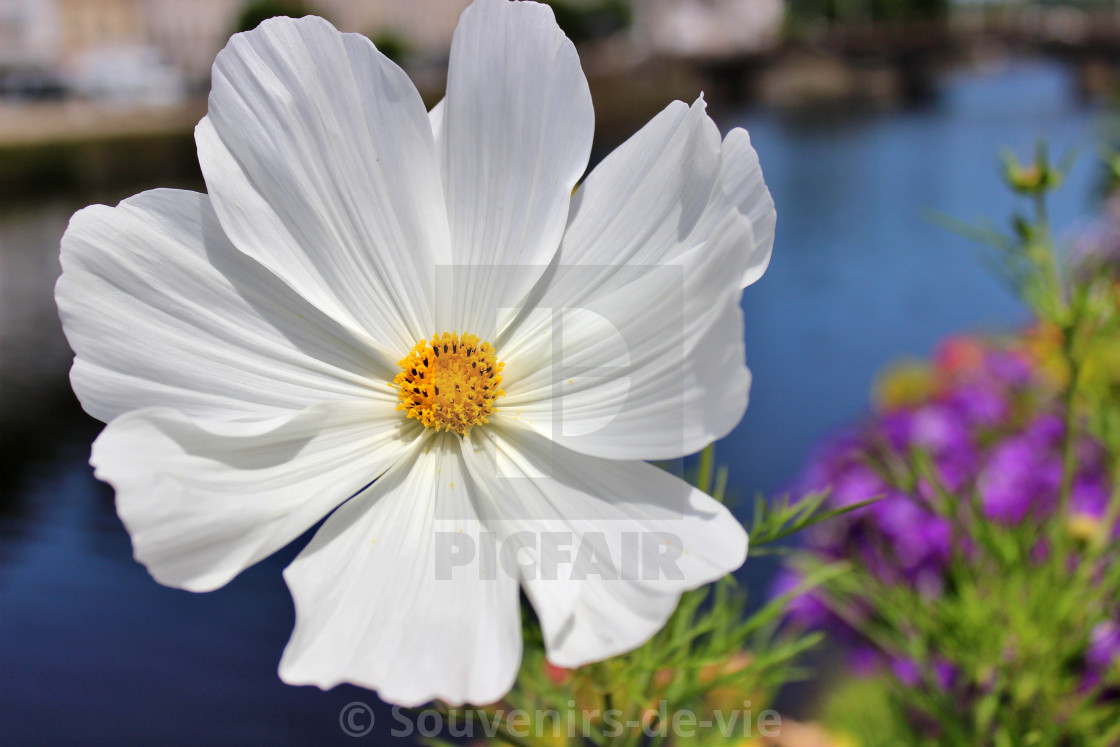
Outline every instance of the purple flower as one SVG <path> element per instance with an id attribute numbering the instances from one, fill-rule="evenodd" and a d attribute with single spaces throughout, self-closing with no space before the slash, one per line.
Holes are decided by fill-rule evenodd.
<path id="1" fill-rule="evenodd" d="M 967 424 L 959 413 L 946 406 L 934 404 L 922 408 L 914 412 L 910 429 L 910 438 L 913 445 L 927 450 L 935 455 L 955 450 L 971 442 Z"/>
<path id="2" fill-rule="evenodd" d="M 952 688 L 956 682 L 958 674 L 958 669 L 946 660 L 939 660 L 934 664 L 935 676 L 939 686 L 943 690 L 948 690 Z"/>
<path id="3" fill-rule="evenodd" d="M 1028 384 L 1032 378 L 1032 369 L 1030 359 L 1023 354 L 1011 351 L 997 350 L 990 350 L 985 357 L 985 367 L 988 373 L 1000 382 L 1013 386 L 1022 386 Z"/>
<path id="4" fill-rule="evenodd" d="M 916 662 L 909 658 L 893 657 L 890 662 L 890 669 L 900 683 L 909 687 L 913 687 L 917 685 L 921 682 L 921 672 Z"/>
<path id="5" fill-rule="evenodd" d="M 912 439 L 911 434 L 912 430 L 913 412 L 908 410 L 896 410 L 882 415 L 878 424 L 890 447 L 897 452 L 904 453 L 908 450 Z"/>
<path id="6" fill-rule="evenodd" d="M 917 505 L 913 499 L 896 494 L 874 504 L 872 508 L 882 532 L 890 542 L 892 549 L 903 569 L 911 578 L 914 571 L 928 564 L 940 567 L 949 559 L 951 551 L 951 526 L 945 519 L 934 515 Z"/>
<path id="7" fill-rule="evenodd" d="M 1093 519 L 1100 519 L 1104 518 L 1109 502 L 1109 490 L 1103 475 L 1090 476 L 1081 474 L 1074 482 L 1070 496 L 1070 510 L 1072 514 L 1087 517 Z"/>
<path id="8" fill-rule="evenodd" d="M 1120 659 L 1120 625 L 1112 621 L 1104 621 L 1096 625 L 1091 631 L 1089 645 L 1085 657 L 1086 663 L 1095 673 L 1102 673 Z"/>
<path id="9" fill-rule="evenodd" d="M 878 475 L 866 465 L 861 463 L 855 463 L 836 478 L 832 484 L 831 501 L 838 507 L 853 505 L 885 494 L 888 489 Z"/>
<path id="10" fill-rule="evenodd" d="M 846 507 L 880 494 L 882 499 L 863 510 L 811 528 L 808 544 L 819 557 L 852 560 L 865 575 L 883 584 L 903 585 L 914 594 L 929 600 L 950 592 L 946 570 L 953 557 L 976 558 L 984 545 L 969 534 L 974 517 L 963 507 L 959 519 L 946 518 L 941 500 L 945 492 L 965 500 L 977 494 L 986 519 L 1015 525 L 1026 520 L 1068 522 L 1067 531 L 1095 534 L 1108 510 L 1112 487 L 1106 469 L 1107 455 L 1100 443 L 1085 435 L 1074 444 L 1076 471 L 1072 479 L 1068 516 L 1056 516 L 1063 473 L 1063 450 L 1066 427 L 1060 403 L 1031 388 L 1035 381 L 1032 361 L 1021 353 L 995 350 L 967 339 L 948 351 L 933 392 L 925 402 L 889 410 L 859 429 L 848 429 L 822 449 L 804 474 L 815 480 L 814 489 L 832 485 L 831 503 Z M 792 616 L 810 620 L 831 619 L 831 627 L 849 644 L 853 670 L 890 671 L 904 686 L 952 689 L 960 676 L 955 666 L 944 657 L 934 657 L 930 673 L 910 659 L 872 648 L 868 640 L 809 595 L 801 595 L 790 604 Z M 1111 666 L 1120 677 L 1120 622 L 1107 622 L 1094 627 L 1084 656 L 1083 682 L 1100 681 Z M 912 450 L 920 450 L 931 459 L 939 485 L 923 475 L 910 474 L 902 487 L 868 465 L 906 465 Z M 1040 565 L 1064 548 L 1051 545 L 1048 532 L 1039 531 L 1032 540 L 1029 562 Z M 856 600 L 862 615 L 874 616 L 872 598 Z M 793 588 L 797 578 L 789 578 L 784 589 Z M 1120 520 L 1112 533 L 1120 539 Z"/>
<path id="11" fill-rule="evenodd" d="M 899 410 L 883 416 L 879 424 L 891 448 L 903 456 L 912 448 L 922 449 L 932 457 L 944 480 L 953 487 L 958 487 L 975 468 L 976 456 L 975 446 L 968 422 L 962 414 L 945 404 L 933 403 L 912 411 Z"/>
<path id="12" fill-rule="evenodd" d="M 1023 436 L 1029 440 L 1041 446 L 1047 446 L 1056 447 L 1060 444 L 1065 432 L 1065 426 L 1061 417 L 1053 413 L 1042 413 L 1034 418 L 1023 431 Z"/>
<path id="13" fill-rule="evenodd" d="M 1007 419 L 1010 409 L 1007 398 L 995 386 L 975 383 L 963 385 L 952 390 L 945 397 L 946 405 L 961 416 L 968 424 L 989 427 L 1001 424 Z"/>
<path id="14" fill-rule="evenodd" d="M 901 684 L 911 687 L 919 685 L 922 681 L 921 671 L 918 665 L 912 659 L 899 657 L 892 657 L 890 661 L 890 669 Z M 933 675 L 937 686 L 942 690 L 948 690 L 952 688 L 957 676 L 957 669 L 945 659 L 937 659 L 933 665 Z"/>
<path id="15" fill-rule="evenodd" d="M 935 458 L 936 475 L 942 487 L 949 492 L 961 491 L 975 476 L 977 469 L 978 457 L 976 453 L 969 445 L 960 449 L 943 454 Z M 937 498 L 936 491 L 923 480 L 919 486 L 922 496 L 931 501 Z"/>
<path id="16" fill-rule="evenodd" d="M 787 615 L 789 619 L 807 627 L 816 628 L 829 627 L 828 623 L 832 622 L 833 614 L 825 604 L 814 594 L 813 590 L 799 592 L 791 597 L 786 606 Z M 785 568 L 779 574 L 773 583 L 770 590 L 770 597 L 775 598 L 792 592 L 805 581 L 803 576 L 793 569 Z"/>
<path id="17" fill-rule="evenodd" d="M 983 512 L 988 518 L 1008 523 L 1019 523 L 1029 514 L 1040 515 L 1053 507 L 1061 475 L 1061 465 L 1056 456 L 1040 446 L 1036 439 L 1024 435 L 1006 440 L 994 448 L 979 481 Z"/>
<path id="18" fill-rule="evenodd" d="M 883 661 L 883 657 L 877 649 L 867 644 L 857 644 L 848 651 L 847 657 L 849 669 L 858 676 L 871 676 L 880 671 Z"/>

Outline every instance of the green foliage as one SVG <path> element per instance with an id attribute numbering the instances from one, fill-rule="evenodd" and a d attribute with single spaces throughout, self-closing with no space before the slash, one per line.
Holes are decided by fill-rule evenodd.
<path id="1" fill-rule="evenodd" d="M 959 495 L 948 493 L 932 459 L 924 452 L 870 454 L 869 461 L 887 485 L 947 519 L 953 528 L 952 554 L 934 592 L 885 579 L 874 569 L 855 561 L 853 572 L 829 577 L 822 588 L 829 609 L 887 658 L 914 663 L 913 673 L 885 673 L 865 685 L 845 684 L 830 698 L 824 713 L 834 729 L 858 735 L 864 745 L 956 745 L 1105 747 L 1120 744 L 1120 665 L 1089 677 L 1086 665 L 1093 630 L 1115 624 L 1120 607 L 1120 565 L 1112 528 L 1120 517 L 1120 303 L 1116 269 L 1061 261 L 1047 218 L 1046 199 L 1062 182 L 1070 161 L 1054 166 L 1041 145 L 1032 163 L 1023 167 L 1012 155 L 1003 159 L 1007 185 L 1030 202 L 1031 212 L 1015 216 L 1010 231 L 970 227 L 969 232 L 993 247 L 1004 271 L 1040 323 L 1056 337 L 1055 360 L 1064 425 L 1058 507 L 1051 521 L 1000 523 L 985 516 L 975 484 Z M 1072 485 L 1079 458 L 1076 446 L 1087 431 L 1103 446 L 1112 493 L 1104 518 L 1090 519 L 1069 511 Z M 816 573 L 829 565 L 807 553 L 796 561 L 802 573 Z"/>
<path id="2" fill-rule="evenodd" d="M 770 502 L 760 496 L 756 498 L 754 509 L 753 529 L 751 537 L 752 545 L 756 548 L 787 538 L 816 524 L 842 515 L 874 503 L 877 497 L 839 508 L 821 511 L 822 506 L 828 495 L 828 492 L 810 493 L 792 502 L 787 495 Z M 760 549 L 759 553 L 766 552 Z"/>
<path id="3" fill-rule="evenodd" d="M 391 29 L 382 29 L 369 34 L 368 36 L 380 52 L 390 59 L 399 64 L 405 61 L 412 52 L 412 46 L 406 37 Z"/>
<path id="4" fill-rule="evenodd" d="M 1005 178 L 1011 190 L 1030 198 L 1034 213 L 1014 215 L 1010 235 L 988 230 L 980 238 L 997 252 L 1015 289 L 1040 322 L 1052 327 L 1062 341 L 1060 360 L 1056 361 L 1066 380 L 1067 414 L 1075 430 L 1083 417 L 1090 431 L 1104 442 L 1110 454 L 1120 454 L 1120 299 L 1117 293 L 1117 267 L 1108 265 L 1117 258 L 1095 261 L 1092 256 L 1082 258 L 1077 264 L 1062 263 L 1049 223 L 1046 205 L 1047 195 L 1060 187 L 1072 163 L 1073 155 L 1068 153 L 1058 165 L 1050 164 L 1045 144 L 1039 144 L 1033 164 L 1021 167 L 1012 155 L 1003 156 Z M 1113 156 L 1105 155 L 1105 170 L 1120 168 Z"/>
<path id="5" fill-rule="evenodd" d="M 241 32 L 254 29 L 263 21 L 273 17 L 283 16 L 297 18 L 303 17 L 314 13 L 310 6 L 300 0 L 254 0 L 242 8 L 238 15 L 234 31 Z"/>
<path id="6" fill-rule="evenodd" d="M 977 519 L 971 532 L 972 546 L 948 564 L 944 593 L 932 597 L 910 586 L 884 583 L 864 569 L 828 580 L 829 605 L 881 651 L 916 663 L 919 682 L 886 681 L 893 706 L 908 716 L 901 721 L 914 730 L 905 744 L 952 745 L 968 744 L 1111 745 L 1118 735 L 1102 739 L 1119 715 L 1116 703 L 1099 697 L 1103 688 L 1120 686 L 1120 670 L 1097 685 L 1087 685 L 1081 664 L 1093 626 L 1113 619 L 1120 580 L 1120 565 L 1100 555 L 1085 555 L 1078 567 L 1070 569 L 1071 554 L 1059 550 L 1040 563 L 1037 557 L 1041 531 L 1026 525 L 1007 527 Z M 804 560 L 802 570 L 812 571 L 820 562 Z"/>
<path id="7" fill-rule="evenodd" d="M 844 681 L 827 694 L 821 708 L 821 718 L 839 739 L 841 744 L 855 744 L 861 747 L 899 747 L 910 744 L 911 733 L 904 713 L 900 712 L 891 694 L 889 681 L 882 678 L 854 678 Z"/>
<path id="8" fill-rule="evenodd" d="M 558 25 L 571 40 L 578 44 L 592 39 L 604 37 L 628 28 L 632 21 L 632 12 L 630 4 L 625 0 L 544 0 L 553 9 Z"/>
<path id="9" fill-rule="evenodd" d="M 745 615 L 746 597 L 729 577 L 711 587 L 686 593 L 664 628 L 645 645 L 632 652 L 572 671 L 558 670 L 548 665 L 540 635 L 526 635 L 526 648 L 517 687 L 506 699 L 508 705 L 535 714 L 559 711 L 562 724 L 592 714 L 587 740 L 598 745 L 644 745 L 648 734 L 666 726 L 664 738 L 673 744 L 708 743 L 719 734 L 712 729 L 701 730 L 693 737 L 674 734 L 667 728 L 676 713 L 688 712 L 715 723 L 717 710 L 726 720 L 733 711 L 750 708 L 756 716 L 766 707 L 779 685 L 805 675 L 795 663 L 798 657 L 820 640 L 820 634 L 779 637 L 777 633 L 787 598 L 774 599 L 752 615 Z M 550 725 L 533 725 L 529 732 L 551 736 Z M 841 572 L 832 568 L 823 570 L 811 583 Z"/>
<path id="10" fill-rule="evenodd" d="M 753 723 L 768 706 L 779 687 L 808 673 L 798 664 L 801 655 L 821 641 L 821 634 L 789 630 L 783 623 L 785 608 L 792 597 L 824 582 L 834 580 L 846 571 L 845 564 L 822 565 L 806 576 L 802 585 L 748 613 L 747 596 L 730 575 L 710 586 L 685 593 L 665 626 L 637 650 L 573 670 L 558 669 L 547 662 L 542 632 L 527 605 L 523 605 L 523 660 L 516 686 L 501 704 L 479 709 L 445 709 L 446 718 L 463 724 L 467 719 L 496 731 L 495 739 L 512 745 L 586 743 L 604 746 L 651 744 L 709 744 L 724 741 L 719 724 L 736 717 L 732 730 L 741 738 L 745 728 L 759 734 Z M 774 508 L 759 507 L 750 528 L 752 556 L 765 546 L 839 512 L 821 512 L 821 496 L 814 495 L 798 501 L 783 500 Z M 716 469 L 711 446 L 703 452 L 693 483 L 724 501 L 727 470 Z M 679 713 L 712 722 L 712 726 L 686 730 L 668 728 Z M 513 725 L 502 720 L 517 709 L 538 721 Z M 576 724 L 576 738 L 569 741 L 567 724 Z"/>
<path id="11" fill-rule="evenodd" d="M 795 0 L 794 0 L 790 0 L 788 25 L 795 30 L 824 22 L 839 26 L 858 26 L 873 23 L 901 24 L 919 21 L 938 21 L 947 18 L 950 0 Z"/>

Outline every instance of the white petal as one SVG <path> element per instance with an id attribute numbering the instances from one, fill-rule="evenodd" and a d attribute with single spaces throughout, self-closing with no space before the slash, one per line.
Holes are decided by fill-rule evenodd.
<path id="1" fill-rule="evenodd" d="M 574 47 L 557 26 L 551 9 L 542 4 L 501 0 L 476 0 L 462 15 L 452 43 L 441 137 L 442 169 L 454 258 L 455 305 L 448 318 L 490 340 L 502 309 L 518 304 L 556 252 L 567 217 L 571 191 L 586 168 L 592 140 L 594 117 L 589 90 Z"/>
<path id="2" fill-rule="evenodd" d="M 689 107 L 677 100 L 598 164 L 573 197 L 572 212 L 560 252 L 561 265 L 583 265 L 601 268 L 663 264 L 707 239 L 707 234 L 696 231 L 707 211 L 720 174 L 721 158 L 719 130 L 706 113 L 702 98 Z"/>
<path id="3" fill-rule="evenodd" d="M 503 574 L 478 575 L 478 566 L 454 565 L 449 553 L 477 549 L 481 527 L 474 504 L 479 488 L 465 472 L 457 436 L 444 434 L 423 440 L 411 458 L 386 474 L 367 491 L 335 512 L 284 574 L 296 604 L 296 626 L 280 665 L 280 677 L 290 684 L 314 684 L 326 689 L 345 681 L 376 690 L 385 701 L 413 707 L 437 698 L 452 704 L 494 702 L 513 686 L 521 655 L 519 602 L 516 578 Z"/>
<path id="4" fill-rule="evenodd" d="M 414 439 L 420 427 L 404 421 L 391 404 L 368 400 L 324 402 L 292 417 L 230 423 L 200 423 L 172 410 L 151 408 L 127 413 L 109 424 L 94 444 L 91 460 L 97 476 L 115 487 L 118 513 L 130 534 L 135 556 L 161 584 L 202 592 L 222 586 L 242 570 L 289 543 L 343 501 L 363 488 L 399 458 L 408 442 Z"/>
<path id="5" fill-rule="evenodd" d="M 342 397 L 396 399 L 391 389 L 383 383 L 394 375 L 395 366 L 368 342 L 318 311 L 257 262 L 237 251 L 223 233 L 206 195 L 178 190 L 159 190 L 134 196 L 114 208 L 94 205 L 75 214 L 62 240 L 62 275 L 55 290 L 64 330 L 77 358 L 70 379 L 86 411 L 105 422 L 129 410 L 150 406 L 175 408 L 191 416 L 222 420 L 300 410 L 315 402 Z"/>
<path id="6" fill-rule="evenodd" d="M 628 281 L 627 268 L 663 265 L 711 238 L 715 229 L 733 212 L 743 216 L 751 223 L 751 241 L 736 249 L 744 255 L 743 287 L 759 277 L 769 261 L 777 216 L 747 132 L 739 128 L 732 130 L 721 145 L 717 126 L 706 114 L 703 98 L 690 107 L 675 101 L 597 166 L 575 193 L 568 225 L 557 261 L 560 266 L 587 268 L 584 273 L 544 278 L 537 290 L 543 307 L 578 306 L 585 298 L 603 294 Z"/>
<path id="7" fill-rule="evenodd" d="M 546 640 L 547 659 L 555 665 L 566 668 L 573 668 L 631 651 L 646 642 L 662 629 L 679 602 L 680 593 L 662 593 L 644 588 L 637 584 L 590 580 L 584 583 L 574 608 L 555 636 Z M 556 593 L 546 584 L 530 587 L 528 594 L 535 608 L 539 610 L 539 600 Z"/>
<path id="8" fill-rule="evenodd" d="M 421 98 L 406 74 L 359 34 L 341 34 L 321 18 L 271 19 L 252 32 L 235 35 L 215 61 L 208 115 L 195 130 L 201 166 L 218 215 L 236 246 L 266 265 L 330 315 L 365 331 L 396 356 L 434 332 L 433 267 L 448 248 L 446 216 L 433 135 Z"/>
<path id="9" fill-rule="evenodd" d="M 772 252 L 777 218 L 773 200 L 764 181 L 757 153 L 752 146 L 748 132 L 741 128 L 734 128 L 728 133 L 723 142 L 720 181 L 720 190 L 714 194 L 706 218 L 713 226 L 721 220 L 723 211 L 732 206 L 751 221 L 753 240 L 745 249 L 749 257 L 741 282 L 745 288 L 760 278 L 768 266 Z"/>
<path id="10" fill-rule="evenodd" d="M 429 112 L 429 118 L 435 141 L 437 145 L 437 150 L 441 147 L 441 143 L 445 110 L 445 106 L 446 98 L 439 101 Z"/>
<path id="11" fill-rule="evenodd" d="M 745 364 L 739 278 L 748 256 L 740 250 L 752 240 L 751 223 L 734 211 L 714 230 L 709 240 L 661 266 L 630 266 L 615 273 L 614 289 L 588 298 L 560 314 L 537 335 L 524 332 L 499 354 L 507 363 L 502 385 L 507 395 L 498 400 L 499 417 L 520 421 L 564 446 L 583 453 L 615 459 L 668 459 L 693 453 L 726 434 L 740 421 L 747 404 L 750 376 Z M 555 276 L 564 284 L 568 273 L 583 274 L 584 268 L 558 267 Z"/>
<path id="12" fill-rule="evenodd" d="M 775 220 L 772 202 L 745 130 L 734 130 L 722 144 L 701 99 L 689 108 L 676 101 L 598 166 L 575 194 L 572 216 L 557 261 L 534 290 L 536 312 L 524 314 L 497 340 L 498 351 L 507 364 L 501 409 L 576 451 L 615 458 L 636 459 L 672 458 L 698 450 L 733 429 L 746 407 L 750 377 L 743 360 L 742 325 L 738 290 L 761 275 L 769 260 Z"/>
<path id="13" fill-rule="evenodd" d="M 758 278 L 769 262 L 776 221 L 773 201 L 764 182 L 758 157 L 745 130 L 735 127 L 720 144 L 718 127 L 707 115 L 702 97 L 689 108 L 679 101 L 671 104 L 594 169 L 573 197 L 571 215 L 560 252 L 560 264 L 588 266 L 654 265 L 666 263 L 710 238 L 714 230 L 734 211 L 748 219 L 752 228 L 752 241 L 738 249 L 746 254 L 743 287 Z M 601 284 L 609 284 L 609 274 L 598 284 L 566 291 L 597 293 Z"/>
<path id="14" fill-rule="evenodd" d="M 486 525 L 500 531 L 506 543 L 517 543 L 534 562 L 523 564 L 522 580 L 541 621 L 551 662 L 571 668 L 640 646 L 666 622 L 682 592 L 709 583 L 738 568 L 747 556 L 747 536 L 742 526 L 723 505 L 675 477 L 646 463 L 600 459 L 571 452 L 528 430 L 515 427 L 473 428 L 468 441 L 475 448 L 463 450 L 475 481 L 489 486 L 490 500 L 482 504 Z"/>

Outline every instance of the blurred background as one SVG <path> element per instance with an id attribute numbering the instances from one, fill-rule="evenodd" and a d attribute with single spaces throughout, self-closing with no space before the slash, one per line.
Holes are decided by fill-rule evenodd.
<path id="1" fill-rule="evenodd" d="M 552 3 L 562 26 L 579 45 L 597 111 L 597 160 L 674 98 L 692 101 L 703 91 L 720 129 L 748 128 L 779 211 L 777 241 L 770 271 L 744 295 L 748 360 L 755 375 L 751 406 L 742 424 L 717 447 L 717 459 L 729 465 L 732 492 L 775 494 L 791 483 L 815 443 L 864 412 L 876 371 L 898 357 L 927 355 L 940 339 L 963 329 L 1009 329 L 1027 316 L 966 240 L 935 225 L 928 214 L 1004 219 L 1013 200 L 1002 187 L 996 154 L 1005 145 L 1025 156 L 1044 137 L 1054 153 L 1081 153 L 1052 208 L 1055 226 L 1072 232 L 1097 210 L 1100 173 L 1093 156 L 1105 133 L 1120 62 L 1120 3 L 986 2 L 979 0 L 568 0 Z M 100 425 L 83 415 L 66 382 L 71 354 L 62 336 L 53 300 L 59 239 L 72 212 L 95 201 L 109 204 L 157 185 L 203 189 L 192 138 L 192 127 L 205 112 L 211 61 L 230 35 L 274 14 L 321 14 L 342 29 L 366 34 L 409 71 L 430 105 L 442 96 L 448 48 L 462 0 L 319 0 L 309 3 L 221 0 L 0 0 L 0 743 L 13 744 L 349 743 L 337 722 L 342 705 L 374 696 L 347 686 L 330 692 L 283 686 L 274 672 L 294 618 L 280 573 L 302 541 L 216 592 L 200 596 L 161 587 L 135 562 L 108 488 L 94 480 L 86 459 Z M 754 561 L 742 574 L 749 588 L 763 590 L 774 568 Z M 382 724 L 365 741 L 387 741 L 392 721 L 381 707 Z"/>

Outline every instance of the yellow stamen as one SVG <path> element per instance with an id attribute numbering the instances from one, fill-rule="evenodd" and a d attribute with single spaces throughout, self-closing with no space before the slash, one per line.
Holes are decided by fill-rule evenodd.
<path id="1" fill-rule="evenodd" d="M 473 426 L 489 422 L 487 416 L 496 410 L 492 402 L 505 392 L 500 388 L 504 363 L 496 361 L 494 347 L 471 334 L 464 334 L 461 338 L 454 332 L 434 335 L 430 341 L 420 340 L 398 364 L 402 369 L 393 382 L 399 391 L 400 404 L 397 409 L 406 411 L 407 417 L 419 420 L 427 427 L 464 434 Z"/>

